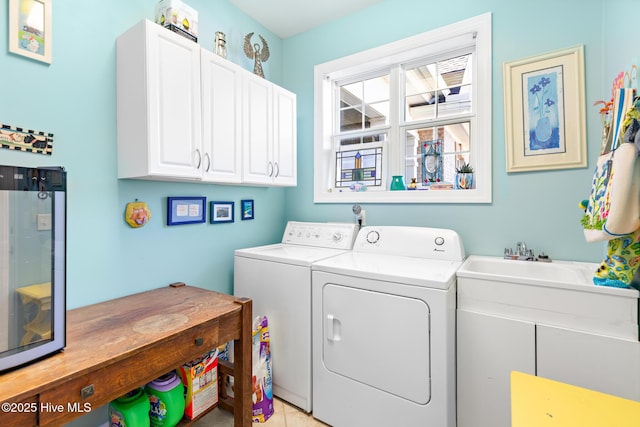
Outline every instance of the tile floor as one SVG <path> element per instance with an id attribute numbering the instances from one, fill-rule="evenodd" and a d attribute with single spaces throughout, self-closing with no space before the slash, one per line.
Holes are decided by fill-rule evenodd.
<path id="1" fill-rule="evenodd" d="M 253 426 L 258 427 L 328 427 L 327 425 L 315 419 L 310 415 L 291 405 L 278 399 L 274 399 L 274 414 L 264 423 L 253 423 Z M 226 411 L 217 408 L 193 425 L 195 427 L 233 427 L 233 415 Z"/>

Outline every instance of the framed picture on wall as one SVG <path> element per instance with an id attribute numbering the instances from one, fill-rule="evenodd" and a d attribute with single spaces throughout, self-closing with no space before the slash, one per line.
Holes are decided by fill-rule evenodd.
<path id="1" fill-rule="evenodd" d="M 234 202 L 212 201 L 210 204 L 210 224 L 227 223 L 234 222 Z"/>
<path id="2" fill-rule="evenodd" d="M 52 60 L 52 0 L 9 0 L 9 51 L 13 53 L 50 64 Z"/>
<path id="3" fill-rule="evenodd" d="M 250 220 L 254 219 L 254 200 L 241 200 L 241 219 L 244 220 Z"/>
<path id="4" fill-rule="evenodd" d="M 505 133 L 507 172 L 561 169 L 586 167 L 586 132 L 585 109 L 584 47 L 582 45 L 532 57 L 504 63 L 505 119 Z"/>
<path id="5" fill-rule="evenodd" d="M 202 223 L 206 222 L 206 197 L 168 197 L 167 210 L 167 225 L 171 226 L 185 224 Z"/>

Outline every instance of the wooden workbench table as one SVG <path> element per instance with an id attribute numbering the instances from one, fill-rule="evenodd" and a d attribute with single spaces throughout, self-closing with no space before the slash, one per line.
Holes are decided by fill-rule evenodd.
<path id="1" fill-rule="evenodd" d="M 0 426 L 59 426 L 135 389 L 228 341 L 235 340 L 235 363 L 233 369 L 235 380 L 234 418 L 236 427 L 251 427 L 251 339 L 252 301 L 190 286 L 173 287 L 169 286 L 67 311 L 67 344 L 64 351 L 32 364 L 0 375 Z"/>

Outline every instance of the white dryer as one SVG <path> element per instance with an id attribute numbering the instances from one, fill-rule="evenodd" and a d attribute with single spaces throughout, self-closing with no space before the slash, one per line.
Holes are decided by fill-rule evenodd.
<path id="1" fill-rule="evenodd" d="M 311 266 L 314 262 L 342 254 L 351 249 L 358 230 L 357 225 L 344 223 L 324 223 L 288 222 L 281 243 L 270 245 L 236 250 L 234 258 L 234 295 L 253 299 L 253 316 L 266 315 L 269 323 L 273 378 L 273 391 L 275 395 L 308 412 L 312 410 L 311 331 Z"/>
<path id="2" fill-rule="evenodd" d="M 363 227 L 357 236 L 353 251 L 315 263 L 312 267 L 313 357 L 313 416 L 335 427 L 384 426 L 423 426 L 454 427 L 456 423 L 455 390 L 455 338 L 456 272 L 465 258 L 463 245 L 458 234 L 452 230 L 417 227 Z"/>

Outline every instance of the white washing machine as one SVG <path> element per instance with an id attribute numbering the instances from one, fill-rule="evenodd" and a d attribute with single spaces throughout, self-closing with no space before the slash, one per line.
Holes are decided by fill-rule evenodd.
<path id="1" fill-rule="evenodd" d="M 275 395 L 308 412 L 312 410 L 311 331 L 311 266 L 314 262 L 342 254 L 351 249 L 358 230 L 357 225 L 344 223 L 320 223 L 288 222 L 281 243 L 258 247 L 236 250 L 234 260 L 234 295 L 253 299 L 253 316 L 266 315 L 269 323 L 270 345 L 272 359 L 273 391 Z"/>
<path id="2" fill-rule="evenodd" d="M 313 357 L 313 416 L 335 427 L 384 426 L 421 426 L 454 427 L 456 423 L 455 388 L 455 338 L 456 272 L 466 256 L 459 234 L 451 230 L 416 227 L 365 227 L 360 230 L 351 252 L 314 263 L 312 267 Z"/>

